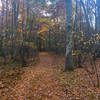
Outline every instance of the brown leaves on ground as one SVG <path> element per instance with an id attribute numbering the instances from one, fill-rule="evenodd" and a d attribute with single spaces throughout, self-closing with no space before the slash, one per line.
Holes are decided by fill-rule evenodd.
<path id="1" fill-rule="evenodd" d="M 64 67 L 64 62 L 65 57 L 63 56 L 58 56 L 54 54 L 42 53 L 40 53 L 40 62 L 37 64 L 33 66 L 30 66 L 26 68 L 18 68 L 7 70 L 0 70 L 0 100 L 99 100 L 100 96 L 100 89 L 97 89 L 93 87 L 89 78 L 86 72 L 82 68 L 74 70 L 75 71 L 69 72 L 65 72 L 63 71 Z"/>
<path id="2" fill-rule="evenodd" d="M 93 78 L 91 82 L 91 80 L 88 74 L 84 69 L 85 68 L 78 68 L 73 71 L 67 72 L 69 71 L 65 72 L 61 71 L 61 70 L 59 72 L 57 68 L 56 70 L 56 76 L 63 88 L 65 89 L 66 93 L 66 99 L 69 100 L 100 100 L 100 88 L 93 87 L 92 81 L 94 81 L 95 84 L 96 82 L 96 77 L 93 73 L 92 78 Z M 100 65 L 100 59 L 98 62 L 98 59 L 96 64 L 99 65 Z M 98 65 L 97 68 L 98 66 L 98 72 L 100 72 L 99 69 L 100 69 Z M 88 63 L 87 67 L 91 67 Z M 63 68 L 59 68 L 61 69 Z"/>
<path id="3" fill-rule="evenodd" d="M 13 89 L 9 89 L 11 90 L 9 93 L 5 92 L 5 97 L 7 97 L 7 100 L 26 100 L 24 99 L 29 100 L 66 100 L 66 95 L 55 76 L 53 65 L 57 62 L 53 62 L 54 59 L 52 57 L 52 53 L 51 55 L 47 53 L 40 53 L 40 62 L 34 66 L 30 66 L 26 68 L 24 68 L 24 72 L 21 76 L 21 79 L 16 82 L 15 81 L 15 86 L 11 87 Z M 6 100 L 5 98 L 4 100 Z"/>

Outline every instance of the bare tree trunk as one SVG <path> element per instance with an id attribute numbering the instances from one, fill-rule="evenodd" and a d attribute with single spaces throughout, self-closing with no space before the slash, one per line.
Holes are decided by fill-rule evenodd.
<path id="1" fill-rule="evenodd" d="M 87 12 L 83 1 L 81 0 L 80 1 L 80 2 L 83 8 L 84 12 L 87 25 L 87 33 L 89 37 L 91 34 L 90 28 L 90 24 Z"/>
<path id="2" fill-rule="evenodd" d="M 97 10 L 97 32 L 100 32 L 100 0 L 96 0 Z"/>
<path id="3" fill-rule="evenodd" d="M 66 35 L 67 39 L 66 37 L 67 42 L 66 47 L 66 57 L 65 68 L 66 70 L 70 70 L 73 69 L 73 65 L 72 56 L 72 43 L 71 39 L 72 31 L 72 23 L 73 25 L 72 16 L 72 0 L 65 0 L 66 12 Z"/>
<path id="4" fill-rule="evenodd" d="M 13 9 L 14 17 L 13 15 L 14 19 L 13 17 L 14 21 L 14 22 L 13 26 L 14 24 L 13 29 L 14 27 L 13 32 L 13 40 L 12 45 L 13 57 L 12 57 L 15 61 L 16 57 L 16 45 L 17 31 L 17 24 L 19 12 L 19 0 L 15 1 L 13 1 L 12 6 L 13 4 Z"/>
<path id="5" fill-rule="evenodd" d="M 2 30 L 1 28 L 2 32 L 2 43 L 1 54 L 3 55 L 1 55 L 4 59 L 4 65 L 6 62 L 6 57 L 4 47 L 5 42 L 4 39 L 5 35 L 3 34 L 5 34 L 4 31 L 4 6 L 5 8 L 4 2 L 5 1 L 1 0 L 2 4 L 2 17 L 1 26 Z"/>

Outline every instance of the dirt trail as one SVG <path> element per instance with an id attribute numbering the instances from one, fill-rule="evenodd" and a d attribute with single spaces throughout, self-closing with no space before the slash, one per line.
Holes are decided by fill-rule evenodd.
<path id="1" fill-rule="evenodd" d="M 50 54 L 43 52 L 44 53 L 40 53 L 40 62 L 36 65 L 32 67 L 28 68 L 25 69 L 25 72 L 20 81 L 18 82 L 13 91 L 15 93 L 15 97 L 11 97 L 14 99 L 12 100 L 66 100 L 65 97 L 66 96 L 59 83 L 56 79 L 54 71 L 54 67 L 53 66 L 54 62 L 52 56 Z"/>

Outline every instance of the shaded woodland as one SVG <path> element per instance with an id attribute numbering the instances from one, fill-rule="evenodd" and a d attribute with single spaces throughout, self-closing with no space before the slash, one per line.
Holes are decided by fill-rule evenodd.
<path id="1" fill-rule="evenodd" d="M 0 0 L 0 71 L 0 100 L 99 100 L 100 98 L 100 0 Z M 40 83 L 48 84 L 47 90 L 43 91 L 43 93 L 39 92 L 43 89 Z M 86 89 L 85 91 L 82 87 L 83 97 L 80 89 L 78 90 L 78 83 L 80 86 L 86 87 L 90 89 L 90 92 Z M 58 88 L 55 88 L 54 93 L 57 91 L 58 95 L 57 94 L 53 95 L 52 89 L 51 89 L 53 85 Z M 35 91 L 35 85 L 37 88 L 38 93 L 34 97 Z M 79 77 L 79 82 L 74 84 L 74 80 L 78 80 Z M 3 90 L 7 84 L 7 91 Z M 77 88 L 74 92 L 72 86 Z M 49 79 L 52 80 L 49 85 Z M 30 88 L 34 89 L 30 92 Z M 10 83 L 12 83 L 10 88 L 9 90 Z M 31 94 L 27 96 L 28 92 Z M 42 94 L 47 92 L 49 94 Z M 14 92 L 11 88 L 15 89 Z M 23 89 L 27 89 L 24 92 Z M 45 77 L 47 81 L 44 80 Z M 54 83 L 52 86 L 52 81 Z M 50 89 L 50 93 L 46 91 L 49 91 Z M 44 75 L 42 78 L 42 74 Z M 14 86 L 15 83 L 15 88 Z"/>

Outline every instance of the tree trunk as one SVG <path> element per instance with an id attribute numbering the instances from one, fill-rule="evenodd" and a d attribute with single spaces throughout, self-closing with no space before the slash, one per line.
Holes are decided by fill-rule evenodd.
<path id="1" fill-rule="evenodd" d="M 98 0 L 96 1 L 97 9 L 97 32 L 99 32 L 100 34 L 100 0 Z"/>
<path id="2" fill-rule="evenodd" d="M 90 24 L 87 12 L 85 6 L 84 2 L 81 0 L 80 1 L 80 2 L 83 8 L 85 16 L 87 27 L 87 32 L 88 38 L 91 34 L 90 27 Z"/>
<path id="3" fill-rule="evenodd" d="M 19 0 L 12 2 L 13 12 L 12 10 L 13 14 L 12 16 L 14 17 L 12 17 L 13 23 L 12 21 L 13 27 L 13 34 L 12 47 L 12 59 L 14 59 L 15 61 L 16 57 L 16 45 L 17 31 L 17 27 L 18 23 L 17 25 L 18 20 L 19 10 Z"/>
<path id="4" fill-rule="evenodd" d="M 65 0 L 66 12 L 66 35 L 67 39 L 66 37 L 67 42 L 66 47 L 66 57 L 65 68 L 66 70 L 70 70 L 73 69 L 73 65 L 72 56 L 72 46 L 71 35 L 72 31 L 71 33 L 72 29 L 72 23 L 73 25 L 72 15 L 72 0 Z"/>

